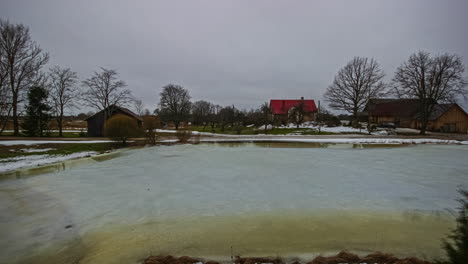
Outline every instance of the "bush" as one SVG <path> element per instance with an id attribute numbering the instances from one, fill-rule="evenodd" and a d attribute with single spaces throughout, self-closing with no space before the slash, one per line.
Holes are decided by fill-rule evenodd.
<path id="1" fill-rule="evenodd" d="M 113 115 L 105 124 L 105 135 L 115 141 L 121 141 L 124 146 L 128 139 L 128 138 L 142 136 L 142 129 L 138 125 L 137 121 L 129 116 L 123 115 Z"/>
<path id="2" fill-rule="evenodd" d="M 468 263 L 468 191 L 464 190 L 458 190 L 462 197 L 459 201 L 461 205 L 458 209 L 458 216 L 456 220 L 457 224 L 456 228 L 452 232 L 448 239 L 452 241 L 444 240 L 443 243 L 443 247 L 445 250 L 448 258 L 448 262 L 437 262 L 439 263 L 460 264 L 464 264 Z"/>
<path id="3" fill-rule="evenodd" d="M 157 135 L 155 131 L 157 129 L 161 127 L 160 119 L 156 116 L 155 116 L 148 115 L 143 118 L 143 125 L 145 133 L 147 143 L 152 144 L 152 145 L 156 144 L 157 139 Z"/>
<path id="4" fill-rule="evenodd" d="M 188 130 L 177 130 L 175 134 L 179 141 L 180 142 L 186 142 L 190 139 L 192 135 L 192 131 Z"/>

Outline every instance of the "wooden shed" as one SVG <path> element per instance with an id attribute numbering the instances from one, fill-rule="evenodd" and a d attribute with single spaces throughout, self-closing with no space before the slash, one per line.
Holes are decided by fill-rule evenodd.
<path id="1" fill-rule="evenodd" d="M 458 104 L 452 103 L 454 104 L 439 104 L 435 105 L 433 111 L 429 117 L 428 130 L 432 131 L 452 133 L 468 133 L 468 115 L 463 108 L 461 108 Z"/>
<path id="2" fill-rule="evenodd" d="M 94 115 L 84 120 L 87 121 L 88 133 L 88 137 L 100 137 L 104 136 L 104 125 L 106 120 L 115 115 L 119 115 L 120 114 L 128 116 L 136 120 L 139 127 L 142 127 L 143 119 L 128 109 L 123 107 L 112 105 L 106 109 L 102 110 Z M 108 114 L 106 118 L 106 110 Z"/>

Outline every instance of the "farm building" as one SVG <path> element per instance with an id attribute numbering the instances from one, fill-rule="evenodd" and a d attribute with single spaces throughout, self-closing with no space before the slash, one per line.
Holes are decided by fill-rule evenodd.
<path id="1" fill-rule="evenodd" d="M 292 109 L 302 103 L 304 108 L 305 116 L 304 121 L 314 121 L 316 118 L 317 108 L 314 100 L 305 100 L 302 96 L 301 99 L 287 99 L 289 100 L 281 99 L 274 99 L 270 100 L 270 108 L 274 119 L 284 123 L 288 122 L 289 115 Z"/>
<path id="2" fill-rule="evenodd" d="M 418 99 L 370 99 L 364 110 L 368 115 L 368 119 L 370 123 L 374 124 L 389 123 L 387 122 L 394 123 L 398 127 L 411 127 L 415 116 L 418 112 Z"/>
<path id="3" fill-rule="evenodd" d="M 428 130 L 432 131 L 454 133 L 468 133 L 468 114 L 458 104 L 452 103 L 454 104 L 439 104 L 435 105 L 433 111 L 429 117 Z M 415 127 L 419 127 L 421 125 L 416 121 Z"/>
<path id="4" fill-rule="evenodd" d="M 379 124 L 388 122 L 393 123 L 398 127 L 402 127 L 418 129 L 422 126 L 419 120 L 418 101 L 417 99 L 371 99 L 364 110 L 365 113 L 367 113 L 369 122 L 373 124 Z M 445 132 L 468 133 L 468 115 L 459 105 L 454 103 L 455 104 L 434 104 L 434 107 L 429 119 L 427 130 L 438 132 Z"/>
<path id="5" fill-rule="evenodd" d="M 104 126 L 106 119 L 105 114 L 106 116 L 106 110 L 110 113 L 107 119 L 113 116 L 118 115 L 125 115 L 135 119 L 139 127 L 143 127 L 142 126 L 143 119 L 128 109 L 123 107 L 112 105 L 105 109 L 86 119 L 88 127 L 88 136 L 93 137 L 100 137 L 104 136 Z"/>

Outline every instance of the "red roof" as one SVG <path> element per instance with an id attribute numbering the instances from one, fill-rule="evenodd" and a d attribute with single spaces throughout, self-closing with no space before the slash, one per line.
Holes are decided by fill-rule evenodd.
<path id="1" fill-rule="evenodd" d="M 295 100 L 272 100 L 274 99 L 270 100 L 270 107 L 271 109 L 273 114 L 287 114 L 288 112 L 291 108 L 297 106 L 302 100 L 304 103 L 304 108 L 305 112 L 316 112 L 317 108 L 314 100 L 303 100 L 299 99 Z"/>

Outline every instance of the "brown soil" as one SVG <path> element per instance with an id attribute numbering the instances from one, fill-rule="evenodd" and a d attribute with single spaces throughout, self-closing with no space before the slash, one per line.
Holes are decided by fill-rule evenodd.
<path id="1" fill-rule="evenodd" d="M 366 256 L 362 257 L 352 253 L 343 251 L 334 256 L 319 256 L 304 264 L 355 264 L 359 263 L 378 264 L 433 264 L 430 262 L 413 257 L 400 259 L 390 254 L 379 252 L 372 253 Z M 185 256 L 177 258 L 178 257 L 168 256 L 150 256 L 141 263 L 146 264 L 191 264 L 199 262 L 203 262 L 205 264 L 219 264 L 219 262 L 213 261 L 205 261 Z M 267 257 L 262 258 L 256 257 L 242 257 L 236 256 L 233 264 L 258 264 L 262 263 L 283 264 L 288 263 L 278 257 L 273 258 Z M 295 261 L 289 264 L 301 264 L 299 261 Z"/>

